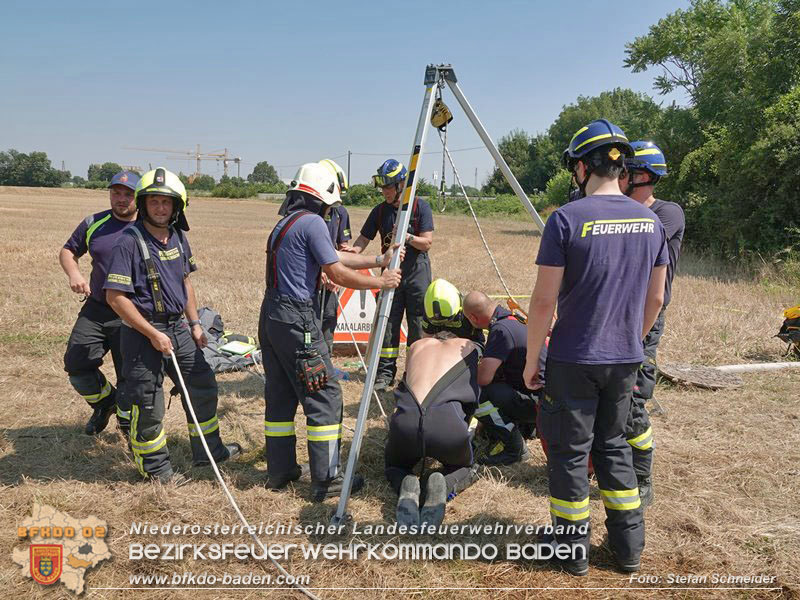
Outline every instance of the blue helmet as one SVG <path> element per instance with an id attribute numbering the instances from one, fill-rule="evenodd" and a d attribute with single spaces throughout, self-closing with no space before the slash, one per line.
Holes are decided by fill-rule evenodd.
<path id="1" fill-rule="evenodd" d="M 407 174 L 407 170 L 402 163 L 394 159 L 388 159 L 377 169 L 377 174 L 373 176 L 373 182 L 376 187 L 385 187 L 397 184 L 406 180 Z"/>
<path id="2" fill-rule="evenodd" d="M 626 167 L 630 170 L 645 170 L 660 178 L 668 174 L 665 156 L 659 147 L 651 141 L 634 141 L 631 145 L 634 151 L 634 156 L 625 160 Z"/>
<path id="3" fill-rule="evenodd" d="M 606 145 L 610 146 L 608 157 L 615 162 L 620 161 L 623 155 L 627 157 L 633 157 L 634 152 L 624 132 L 617 126 L 604 119 L 598 119 L 579 129 L 573 136 L 567 148 L 563 154 L 564 163 L 568 165 L 576 160 L 581 158 L 598 148 Z"/>

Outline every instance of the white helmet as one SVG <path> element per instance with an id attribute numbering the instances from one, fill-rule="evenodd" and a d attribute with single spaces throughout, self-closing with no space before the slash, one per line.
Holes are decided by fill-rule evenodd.
<path id="1" fill-rule="evenodd" d="M 300 167 L 289 187 L 289 190 L 295 190 L 307 193 L 322 201 L 326 205 L 333 205 L 341 202 L 338 179 L 335 174 L 328 168 L 318 163 L 306 163 Z"/>
<path id="2" fill-rule="evenodd" d="M 340 196 L 348 190 L 348 184 L 347 177 L 344 171 L 337 163 L 330 159 L 324 159 L 319 161 L 319 163 L 329 169 L 333 173 L 337 180 L 339 188 Z"/>

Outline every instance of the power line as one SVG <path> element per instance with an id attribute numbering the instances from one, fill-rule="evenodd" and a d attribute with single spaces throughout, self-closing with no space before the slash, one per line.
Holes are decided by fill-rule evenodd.
<path id="1" fill-rule="evenodd" d="M 352 155 L 359 156 L 384 156 L 403 155 L 405 152 L 392 152 L 372 153 L 368 153 L 352 152 Z M 485 146 L 480 146 L 476 147 L 472 147 L 450 150 L 449 153 L 469 151 L 480 149 L 485 149 Z M 425 154 L 441 154 L 443 151 L 430 152 L 426 151 Z"/>

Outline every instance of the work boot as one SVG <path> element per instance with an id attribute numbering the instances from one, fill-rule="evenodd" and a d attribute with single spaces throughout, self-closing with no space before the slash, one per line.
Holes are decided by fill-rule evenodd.
<path id="1" fill-rule="evenodd" d="M 215 460 L 216 464 L 220 464 L 241 454 L 242 449 L 240 444 L 234 442 L 229 444 L 223 444 L 227 454 L 222 457 Z M 193 467 L 202 467 L 211 465 L 206 454 L 203 458 L 193 461 Z"/>
<path id="2" fill-rule="evenodd" d="M 312 500 L 315 502 L 321 502 L 328 498 L 340 496 L 343 486 L 344 476 L 340 474 L 331 479 L 322 481 L 312 481 Z M 360 491 L 364 484 L 364 480 L 363 476 L 359 474 L 355 474 L 352 481 L 350 493 L 352 494 Z"/>
<path id="3" fill-rule="evenodd" d="M 432 473 L 427 480 L 426 489 L 426 498 L 423 506 L 420 510 L 420 522 L 438 527 L 444 520 L 447 496 L 447 491 L 445 478 L 443 474 L 437 471 Z"/>
<path id="4" fill-rule="evenodd" d="M 93 412 L 85 427 L 85 434 L 92 436 L 96 435 L 105 429 L 112 414 L 115 414 L 115 406 L 112 404 L 111 406 L 94 408 Z"/>
<path id="5" fill-rule="evenodd" d="M 181 473 L 173 471 L 171 469 L 156 476 L 150 476 L 149 478 L 152 482 L 166 485 L 170 483 L 178 487 L 184 486 L 192 481 L 188 477 Z"/>
<path id="6" fill-rule="evenodd" d="M 515 427 L 510 431 L 511 437 L 508 443 L 504 443 L 503 450 L 495 454 L 490 453 L 482 458 L 479 462 L 486 466 L 491 466 L 510 465 L 522 461 L 524 452 L 527 448 L 523 441 L 519 428 Z"/>
<path id="7" fill-rule="evenodd" d="M 399 525 L 412 526 L 418 526 L 420 523 L 420 511 L 419 507 L 420 487 L 420 483 L 418 477 L 411 475 L 407 475 L 402 482 L 396 510 L 396 520 Z"/>
<path id="8" fill-rule="evenodd" d="M 296 465 L 295 469 L 288 474 L 280 477 L 269 476 L 265 484 L 265 489 L 278 490 L 285 488 L 290 483 L 299 479 L 303 476 L 308 474 L 310 470 L 308 463 L 304 463 L 301 465 Z"/>
<path id="9" fill-rule="evenodd" d="M 394 378 L 387 375 L 380 375 L 375 379 L 374 390 L 377 391 L 382 391 L 387 390 L 391 388 L 393 384 Z"/>
<path id="10" fill-rule="evenodd" d="M 586 558 L 574 559 L 573 558 L 561 559 L 554 555 L 550 560 L 551 564 L 560 568 L 573 576 L 580 577 L 588 575 L 589 567 L 588 555 Z M 558 543 L 552 533 L 544 533 L 537 536 L 537 544 L 544 544 L 551 545 L 556 550 L 558 550 Z"/>
<path id="11" fill-rule="evenodd" d="M 122 418 L 117 415 L 117 425 L 118 429 L 123 436 L 128 443 L 130 440 L 130 419 Z"/>

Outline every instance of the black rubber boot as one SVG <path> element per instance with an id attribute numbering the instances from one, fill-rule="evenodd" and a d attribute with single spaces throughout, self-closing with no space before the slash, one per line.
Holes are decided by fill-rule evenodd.
<path id="1" fill-rule="evenodd" d="M 447 487 L 444 475 L 439 472 L 434 472 L 429 477 L 426 484 L 426 496 L 424 504 L 420 511 L 420 522 L 438 527 L 443 521 L 445 514 L 447 495 Z"/>
<path id="2" fill-rule="evenodd" d="M 480 463 L 486 466 L 510 465 L 521 461 L 526 447 L 519 429 L 515 426 L 510 433 L 510 440 L 504 446 L 502 451 L 493 455 L 489 454 L 481 458 Z"/>
<path id="3" fill-rule="evenodd" d="M 216 459 L 215 462 L 219 464 L 236 457 L 241 454 L 242 449 L 240 445 L 236 442 L 228 444 L 224 444 L 227 454 L 226 456 Z M 199 460 L 193 461 L 193 466 L 196 467 L 210 466 L 210 462 L 207 456 L 204 456 L 204 458 Z"/>
<path id="4" fill-rule="evenodd" d="M 85 433 L 91 436 L 96 435 L 101 432 L 106 428 L 112 414 L 115 414 L 115 406 L 112 404 L 111 406 L 95 408 L 85 427 Z"/>
<path id="5" fill-rule="evenodd" d="M 407 475 L 402 482 L 396 510 L 396 520 L 399 525 L 412 526 L 418 526 L 420 523 L 420 510 L 419 506 L 420 488 L 420 482 L 417 476 L 411 475 Z"/>
<path id="6" fill-rule="evenodd" d="M 272 477 L 268 477 L 267 481 L 265 484 L 265 488 L 272 490 L 279 490 L 285 488 L 290 483 L 299 479 L 310 472 L 310 469 L 308 463 L 304 463 L 301 465 L 297 465 L 294 471 L 283 477 L 278 478 Z"/>

